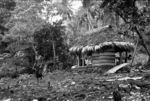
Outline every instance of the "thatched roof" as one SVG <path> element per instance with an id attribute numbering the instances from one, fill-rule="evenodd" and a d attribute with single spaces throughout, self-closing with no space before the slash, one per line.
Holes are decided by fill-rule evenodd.
<path id="1" fill-rule="evenodd" d="M 107 42 L 101 43 L 98 45 L 90 45 L 92 46 L 88 45 L 83 47 L 84 46 L 74 46 L 70 48 L 70 52 L 77 53 L 81 53 L 96 52 L 103 52 L 107 49 L 112 49 L 113 48 L 116 52 L 123 51 L 133 51 L 134 49 L 134 44 L 129 42 L 120 42 L 115 41 L 111 42 Z"/>
<path id="2" fill-rule="evenodd" d="M 111 41 L 109 42 L 114 41 L 122 41 L 120 42 L 125 41 L 130 41 L 130 40 L 126 38 L 126 39 L 122 37 L 122 35 L 117 34 L 118 32 L 110 27 L 108 27 L 104 26 L 104 28 L 100 28 L 100 30 L 96 29 L 91 31 L 85 32 L 85 35 L 84 33 L 81 37 L 80 35 L 77 39 L 75 39 L 72 46 L 82 46 L 93 45 L 97 45 L 106 41 Z"/>
<path id="3" fill-rule="evenodd" d="M 92 52 L 96 51 L 97 52 L 101 52 L 107 49 L 109 49 L 114 48 L 116 52 L 117 51 L 130 51 L 134 50 L 134 46 L 132 42 L 128 39 L 122 38 L 122 36 L 117 34 L 117 32 L 110 27 L 106 26 L 103 26 L 105 27 L 100 29 L 102 30 L 94 30 L 92 34 L 92 31 L 86 32 L 84 32 L 89 34 L 86 34 L 80 37 L 74 41 L 73 47 L 70 48 L 70 52 L 77 53 L 81 53 Z"/>

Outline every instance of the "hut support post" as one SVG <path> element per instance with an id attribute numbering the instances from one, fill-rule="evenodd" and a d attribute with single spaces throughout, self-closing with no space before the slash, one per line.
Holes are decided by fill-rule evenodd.
<path id="1" fill-rule="evenodd" d="M 128 56 L 128 52 L 126 50 L 125 55 L 125 63 L 126 63 L 128 59 L 127 60 Z"/>
<path id="2" fill-rule="evenodd" d="M 78 67 L 79 65 L 79 57 L 76 53 L 75 59 L 76 61 L 75 63 Z"/>
<path id="3" fill-rule="evenodd" d="M 78 56 L 78 66 L 82 66 L 82 55 L 80 54 L 76 56 Z"/>
<path id="4" fill-rule="evenodd" d="M 122 62 L 122 52 L 119 52 L 119 57 L 120 55 L 119 60 L 119 64 L 123 63 Z"/>
<path id="5" fill-rule="evenodd" d="M 80 65 L 80 57 L 81 56 L 77 55 L 77 63 L 79 67 Z"/>
<path id="6" fill-rule="evenodd" d="M 84 60 L 85 62 L 84 58 L 84 55 L 82 55 L 82 66 L 84 66 Z"/>

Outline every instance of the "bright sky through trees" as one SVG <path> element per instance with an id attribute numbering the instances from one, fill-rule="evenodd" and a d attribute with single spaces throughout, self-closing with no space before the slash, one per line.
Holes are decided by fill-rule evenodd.
<path id="1" fill-rule="evenodd" d="M 72 1 L 71 4 L 71 8 L 74 13 L 76 13 L 81 6 L 82 6 L 82 2 L 79 0 L 75 1 Z"/>
<path id="2" fill-rule="evenodd" d="M 47 20 L 48 18 L 48 22 L 51 23 L 58 21 L 62 19 L 62 15 L 58 14 L 56 13 L 58 13 L 57 9 L 53 8 L 53 10 L 49 11 L 48 10 L 48 6 L 49 8 L 50 2 L 48 1 L 47 1 L 43 2 L 42 6 L 43 4 L 43 10 L 42 8 L 41 13 L 38 14 L 42 19 Z M 79 0 L 73 0 L 75 1 L 70 1 L 70 5 L 68 5 L 68 8 L 71 9 L 71 10 L 73 13 L 74 14 L 77 12 L 82 5 L 82 2 Z M 53 15 L 48 15 L 51 14 L 47 12 L 52 12 L 50 13 Z M 51 3 L 56 3 L 57 1 L 53 2 Z M 59 1 L 58 1 L 59 3 L 61 2 Z"/>

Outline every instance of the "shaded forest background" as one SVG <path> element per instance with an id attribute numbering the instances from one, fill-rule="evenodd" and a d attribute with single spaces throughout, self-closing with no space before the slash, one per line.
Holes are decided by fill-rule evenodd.
<path id="1" fill-rule="evenodd" d="M 126 40 L 130 40 L 136 44 L 138 41 L 138 46 L 137 51 L 142 52 L 150 56 L 150 48 L 149 44 L 150 32 L 150 1 L 146 0 L 85 0 L 81 0 L 82 6 L 75 13 L 71 8 L 71 3 L 74 0 L 63 0 L 59 1 L 55 0 L 1 0 L 0 3 L 0 40 L 0 63 L 1 67 L 0 72 L 1 77 L 11 75 L 16 76 L 20 73 L 32 73 L 41 68 L 46 71 L 52 71 L 57 69 L 64 70 L 70 70 L 73 60 L 69 52 L 69 48 L 80 40 L 85 35 L 95 33 L 91 30 L 97 30 L 101 29 L 104 25 L 110 25 L 112 29 L 116 31 L 115 35 L 122 35 Z M 54 21 L 54 17 L 55 18 L 60 19 Z"/>

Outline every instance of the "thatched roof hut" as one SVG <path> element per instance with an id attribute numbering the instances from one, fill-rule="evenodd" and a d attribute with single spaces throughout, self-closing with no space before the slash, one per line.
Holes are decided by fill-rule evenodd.
<path id="1" fill-rule="evenodd" d="M 129 58 L 129 54 L 128 53 L 133 51 L 134 49 L 134 44 L 128 39 L 126 39 L 120 35 L 117 34 L 117 31 L 116 31 L 109 27 L 105 27 L 101 29 L 103 30 L 92 30 L 94 31 L 84 32 L 87 33 L 75 40 L 73 45 L 70 49 L 70 52 L 76 54 L 78 62 L 78 66 L 84 66 L 86 58 L 90 56 L 90 58 L 92 66 L 110 65 L 114 66 L 114 65 L 118 64 L 117 59 L 119 62 L 119 64 L 125 62 L 127 62 Z M 116 57 L 116 53 L 119 54 L 119 57 Z"/>

